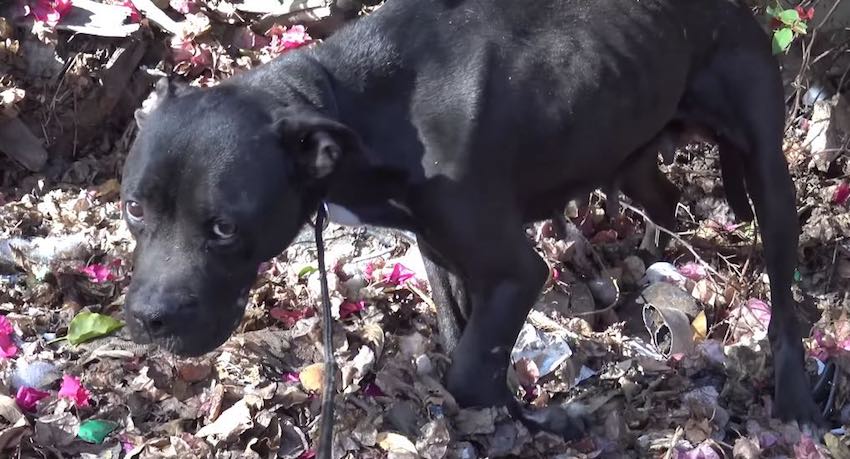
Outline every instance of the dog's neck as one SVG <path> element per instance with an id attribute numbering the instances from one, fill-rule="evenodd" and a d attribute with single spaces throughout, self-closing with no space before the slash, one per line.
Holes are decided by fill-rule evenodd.
<path id="1" fill-rule="evenodd" d="M 396 167 L 378 152 L 371 149 L 366 145 L 363 151 L 356 155 L 342 155 L 333 173 L 310 191 L 310 201 L 318 199 L 336 205 L 330 209 L 332 219 L 344 224 L 366 224 L 412 230 L 415 226 L 404 204 L 408 181 L 408 172 Z M 291 108 L 299 106 L 327 117 L 341 122 L 337 97 L 334 85 L 334 78 L 320 62 L 310 49 L 286 54 L 265 66 L 244 74 L 237 81 L 268 94 L 268 102 L 278 108 L 285 106 Z"/>

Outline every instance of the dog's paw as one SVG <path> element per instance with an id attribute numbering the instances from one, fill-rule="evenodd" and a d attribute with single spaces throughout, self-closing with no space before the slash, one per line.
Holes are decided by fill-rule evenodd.
<path id="1" fill-rule="evenodd" d="M 825 425 L 825 421 L 822 415 L 821 410 L 815 402 L 807 375 L 801 363 L 789 357 L 777 359 L 775 363 L 774 415 L 782 421 L 796 421 L 801 425 L 811 425 L 815 427 L 821 427 Z"/>
<path id="2" fill-rule="evenodd" d="M 514 416 L 518 419 L 532 431 L 545 431 L 560 436 L 566 441 L 571 441 L 584 437 L 588 429 L 588 420 L 577 410 L 562 406 L 551 406 L 543 408 L 532 408 L 525 406 L 520 406 L 518 402 L 512 411 Z"/>

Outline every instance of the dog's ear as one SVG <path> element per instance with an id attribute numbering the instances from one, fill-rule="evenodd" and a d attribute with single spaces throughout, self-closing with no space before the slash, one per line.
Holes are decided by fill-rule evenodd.
<path id="1" fill-rule="evenodd" d="M 298 166 L 310 179 L 323 179 L 332 173 L 338 161 L 344 156 L 350 156 L 362 154 L 363 148 L 362 143 L 355 132 L 343 124 L 316 113 L 286 110 L 275 113 L 275 130 L 280 136 L 286 150 L 292 154 Z"/>
<path id="2" fill-rule="evenodd" d="M 167 76 L 159 79 L 155 85 L 154 89 L 149 96 L 143 103 L 141 108 L 137 109 L 134 113 L 135 120 L 139 127 L 143 126 L 149 114 L 166 99 L 172 97 L 178 97 L 191 91 L 193 89 L 186 82 Z"/>

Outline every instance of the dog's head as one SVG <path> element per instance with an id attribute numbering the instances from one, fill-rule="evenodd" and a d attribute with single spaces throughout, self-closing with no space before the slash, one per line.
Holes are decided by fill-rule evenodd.
<path id="1" fill-rule="evenodd" d="M 213 350 L 230 336 L 243 316 L 249 290 L 261 263 L 275 256 L 288 246 L 318 205 L 324 186 L 340 158 L 359 148 L 356 136 L 346 127 L 306 108 L 271 108 L 267 98 L 232 84 L 208 89 L 193 88 L 164 79 L 157 84 L 154 106 L 149 113 L 137 112 L 139 132 L 125 164 L 122 183 L 123 216 L 136 241 L 133 276 L 125 301 L 127 321 L 135 341 L 155 342 L 180 355 L 198 355 Z"/>

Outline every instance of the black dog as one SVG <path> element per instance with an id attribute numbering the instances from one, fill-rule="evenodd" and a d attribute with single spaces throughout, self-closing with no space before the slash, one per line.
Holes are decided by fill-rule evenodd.
<path id="1" fill-rule="evenodd" d="M 125 167 L 122 191 L 126 220 L 137 241 L 134 276 L 126 301 L 128 324 L 137 340 L 158 342 L 179 355 L 199 355 L 225 342 L 239 322 L 259 264 L 284 250 L 322 200 L 341 206 L 366 224 L 415 230 L 440 309 L 440 326 L 453 358 L 446 385 L 462 406 L 507 405 L 526 422 L 570 436 L 576 433 L 561 409 L 533 412 L 520 408 L 505 384 L 509 353 L 526 316 L 547 276 L 547 268 L 524 236 L 523 224 L 551 217 L 577 192 L 612 182 L 672 124 L 709 131 L 732 168 L 723 167 L 724 182 L 736 190 L 738 217 L 752 216 L 745 192 L 751 196 L 761 227 L 773 304 L 770 338 L 774 353 L 777 415 L 785 419 L 818 420 L 803 366 L 803 350 L 790 289 L 798 239 L 795 192 L 781 149 L 784 110 L 782 86 L 768 40 L 746 7 L 729 0 L 488 0 L 394 0 L 312 49 L 298 50 L 211 89 L 200 90 L 165 81 L 158 84 L 158 104 L 149 116 L 139 116 L 140 132 Z"/>

